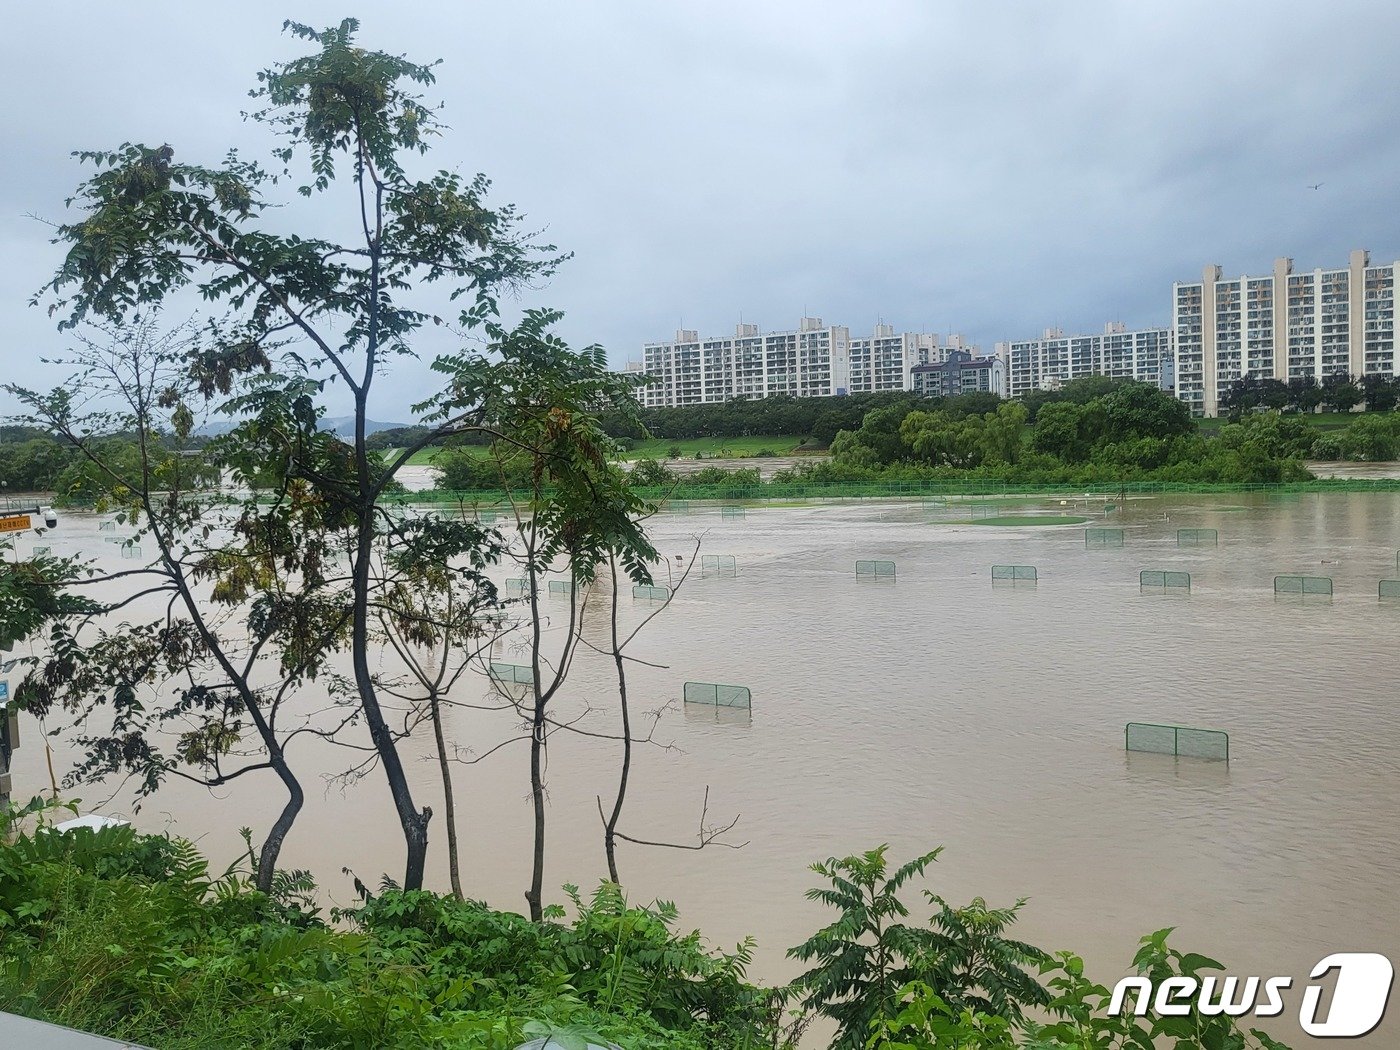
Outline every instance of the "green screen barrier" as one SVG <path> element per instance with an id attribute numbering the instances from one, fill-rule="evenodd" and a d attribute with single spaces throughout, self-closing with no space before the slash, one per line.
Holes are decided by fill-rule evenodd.
<path id="1" fill-rule="evenodd" d="M 1191 587 L 1191 577 L 1189 572 L 1175 571 L 1143 570 L 1140 573 L 1140 587 L 1144 589 L 1179 589 L 1190 591 Z"/>
<path id="2" fill-rule="evenodd" d="M 740 506 L 723 506 L 721 509 L 721 515 L 722 519 L 743 519 L 746 515 L 746 511 L 744 507 Z"/>
<path id="3" fill-rule="evenodd" d="M 855 572 L 857 577 L 866 576 L 884 578 L 896 578 L 896 565 L 894 561 L 867 560 L 857 560 L 855 564 Z"/>
<path id="4" fill-rule="evenodd" d="M 1333 595 L 1333 581 L 1327 577 L 1297 576 L 1275 576 L 1274 581 L 1274 593 Z"/>
<path id="5" fill-rule="evenodd" d="M 573 593 L 573 582 L 569 580 L 551 580 L 548 584 L 548 593 L 569 595 Z"/>
<path id="6" fill-rule="evenodd" d="M 685 500 L 668 500 L 664 505 L 664 509 L 670 513 L 679 514 L 690 514 L 690 502 Z"/>
<path id="7" fill-rule="evenodd" d="M 1379 597 L 1383 599 L 1394 598 L 1400 598 L 1400 580 L 1380 580 L 1378 590 Z"/>
<path id="8" fill-rule="evenodd" d="M 1201 546 L 1218 546 L 1218 530 L 1211 528 L 1182 528 L 1177 531 L 1178 547 Z"/>
<path id="9" fill-rule="evenodd" d="M 1124 546 L 1124 530 L 1116 528 L 1088 528 L 1084 530 L 1085 547 L 1091 549 L 1120 548 Z"/>
<path id="10" fill-rule="evenodd" d="M 527 578 L 507 578 L 504 583 L 504 591 L 507 597 L 524 597 L 528 592 L 529 583 Z"/>
<path id="11" fill-rule="evenodd" d="M 633 586 L 632 593 L 634 598 L 641 598 L 649 600 L 664 601 L 670 599 L 670 589 L 664 585 L 638 584 Z"/>
<path id="12" fill-rule="evenodd" d="M 489 674 L 492 679 L 503 684 L 526 685 L 532 685 L 534 681 L 534 676 L 532 667 L 528 665 L 520 665 L 504 663 L 499 663 L 492 661 L 489 666 Z"/>
<path id="13" fill-rule="evenodd" d="M 971 503 L 968 508 L 970 516 L 973 520 L 997 517 L 1000 513 L 1000 505 L 993 503 Z"/>
<path id="14" fill-rule="evenodd" d="M 734 555 L 701 555 L 702 578 L 710 575 L 725 576 L 737 576 L 737 562 Z"/>
<path id="15" fill-rule="evenodd" d="M 121 556 L 124 558 L 138 558 L 142 556 L 142 548 L 138 545 L 128 542 L 121 546 Z"/>
<path id="16" fill-rule="evenodd" d="M 37 546 L 33 548 L 33 556 L 42 556 L 49 555 L 52 549 L 48 546 Z"/>
<path id="17" fill-rule="evenodd" d="M 1022 581 L 1037 582 L 1038 577 L 1036 567 L 1027 565 L 992 565 L 992 581 Z"/>
<path id="18" fill-rule="evenodd" d="M 99 531 L 114 531 L 117 523 L 114 521 L 105 521 L 99 523 Z"/>
<path id="19" fill-rule="evenodd" d="M 1219 731 L 1198 729 L 1189 727 L 1129 722 L 1125 728 L 1125 746 L 1127 750 L 1224 761 L 1229 762 L 1229 734 Z"/>
<path id="20" fill-rule="evenodd" d="M 683 689 L 684 702 L 689 703 L 709 704 L 718 706 L 751 708 L 751 693 L 748 687 L 697 682 L 685 682 Z"/>

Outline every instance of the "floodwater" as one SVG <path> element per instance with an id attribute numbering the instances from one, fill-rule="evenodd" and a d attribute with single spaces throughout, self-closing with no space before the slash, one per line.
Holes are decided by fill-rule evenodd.
<path id="1" fill-rule="evenodd" d="M 1092 524 L 1123 528 L 1123 548 L 1086 550 L 1082 527 L 977 526 L 966 507 L 871 501 L 748 509 L 742 520 L 699 505 L 654 520 L 656 546 L 670 560 L 694 549 L 737 557 L 737 578 L 690 578 L 629 649 L 634 710 L 664 708 L 651 745 L 639 746 L 622 830 L 634 837 L 693 844 L 707 787 L 710 825 L 740 821 L 725 839 L 743 849 L 621 848 L 621 875 L 634 900 L 669 899 L 719 947 L 753 934 L 760 944 L 752 976 L 778 982 L 798 972 L 783 953 L 832 917 L 804 898 L 811 861 L 889 843 L 893 860 L 944 845 L 926 885 L 956 904 L 980 895 L 996 906 L 1030 897 L 1016 933 L 1050 950 L 1074 949 L 1105 984 L 1126 971 L 1140 935 L 1174 925 L 1173 944 L 1221 959 L 1234 975 L 1293 975 L 1288 1014 L 1268 1027 L 1302 1045 L 1295 1017 L 1310 967 L 1332 951 L 1380 951 L 1400 961 L 1400 916 L 1394 889 L 1400 858 L 1400 732 L 1395 685 L 1400 664 L 1400 604 L 1377 600 L 1377 580 L 1396 577 L 1400 493 L 1142 497 L 1104 520 L 1101 500 L 1082 508 L 1006 503 L 1002 513 L 1094 513 Z M 306 773 L 310 801 L 287 843 L 282 863 L 314 870 L 332 902 L 352 899 L 346 865 L 368 884 L 401 871 L 402 846 L 380 773 L 347 788 L 318 779 L 360 755 L 298 744 L 291 757 Z M 519 743 L 454 772 L 467 892 L 500 907 L 523 909 L 530 835 L 526 750 Z M 594 884 L 605 872 L 597 798 L 612 800 L 618 744 L 556 732 L 549 743 L 549 886 Z M 220 863 L 235 855 L 238 826 L 265 827 L 281 805 L 280 785 L 256 774 L 214 794 L 178 785 L 147 802 L 136 823 L 193 837 Z M 559 714 L 598 734 L 618 732 L 611 660 L 584 650 L 560 699 Z M 1203 727 L 1230 733 L 1230 763 L 1123 751 L 1127 721 Z M 448 735 L 478 755 L 519 732 L 513 713 L 454 709 Z M 406 746 L 423 801 L 435 808 L 431 884 L 446 887 L 442 812 L 428 734 Z M 677 704 L 686 680 L 749 686 L 752 716 Z M 71 514 L 48 539 L 57 554 L 85 550 L 126 568 L 89 518 Z M 17 796 L 48 785 L 39 734 L 29 731 L 14 759 Z M 1335 597 L 1274 597 L 1275 574 L 1330 575 Z M 1189 570 L 1190 596 L 1141 593 L 1140 569 Z M 993 563 L 1036 565 L 1038 585 L 992 586 Z M 856 558 L 895 560 L 896 581 L 855 579 Z M 1219 547 L 1178 548 L 1177 528 L 1218 528 Z M 1389 1019 L 1357 1046 L 1400 1046 L 1400 1011 Z M 587 638 L 601 645 L 607 610 L 594 599 L 583 616 Z M 637 625 L 655 605 L 623 598 L 623 625 Z M 557 646 L 568 602 L 552 598 L 549 644 Z M 458 698 L 479 703 L 489 692 L 478 676 Z M 130 796 L 120 792 L 103 811 L 131 812 Z M 495 659 L 527 663 L 508 640 Z M 59 738 L 54 759 L 62 772 L 70 755 Z"/>

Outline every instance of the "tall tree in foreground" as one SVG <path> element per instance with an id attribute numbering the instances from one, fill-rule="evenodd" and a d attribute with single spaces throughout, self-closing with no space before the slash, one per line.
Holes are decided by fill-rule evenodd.
<path id="1" fill-rule="evenodd" d="M 562 257 L 524 232 L 514 207 L 487 205 L 488 181 L 444 171 L 415 175 L 408 168 L 443 128 L 417 91 L 433 82 L 432 68 L 356 45 L 357 22 L 349 19 L 322 32 L 290 21 L 284 28 L 311 45 L 311 53 L 261 72 L 250 119 L 281 136 L 268 168 L 232 152 L 215 166 L 179 163 L 173 146 L 129 145 L 77 154 L 97 170 L 68 203 L 81 215 L 56 229 L 67 258 L 40 296 L 65 329 L 93 319 L 119 324 L 193 290 L 214 311 L 207 341 L 187 366 L 210 399 L 233 392 L 225 407 L 251 421 L 223 454 L 233 463 L 275 446 L 285 454 L 281 474 L 304 490 L 345 551 L 345 632 L 325 643 L 343 650 L 350 667 L 347 694 L 386 778 L 405 841 L 404 887 L 422 886 L 431 812 L 417 804 L 373 669 L 373 619 L 392 580 L 375 570 L 386 544 L 396 543 L 454 566 L 478 557 L 485 539 L 480 529 L 407 526 L 384 513 L 382 498 L 412 454 L 431 443 L 480 430 L 527 446 L 535 468 L 531 515 L 539 540 L 536 559 L 571 558 L 582 582 L 607 547 L 597 529 L 629 531 L 628 510 L 596 485 L 606 475 L 603 450 L 574 424 L 580 413 L 609 410 L 614 395 L 626 400 L 627 384 L 607 376 L 597 354 L 575 354 L 546 331 L 555 315 L 533 312 L 519 330 L 498 323 L 497 297 L 550 275 Z M 485 333 L 485 352 L 450 355 L 434 361 L 445 388 L 428 399 L 431 425 L 394 457 L 383 463 L 366 442 L 375 381 L 400 358 L 414 357 L 424 329 L 455 315 L 458 335 Z M 313 397 L 324 387 L 339 388 L 354 404 L 353 439 L 342 447 L 315 438 Z M 321 201 L 297 234 L 297 195 Z M 337 207 L 348 236 L 338 241 L 310 232 L 333 228 Z M 546 705 L 539 701 L 533 718 L 542 748 Z"/>

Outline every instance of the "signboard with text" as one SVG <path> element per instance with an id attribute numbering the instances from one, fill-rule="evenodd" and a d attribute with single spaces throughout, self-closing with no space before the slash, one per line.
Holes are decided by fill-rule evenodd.
<path id="1" fill-rule="evenodd" d="M 32 518 L 28 515 L 19 515 L 17 516 L 0 516 L 0 532 L 26 531 L 32 528 Z"/>

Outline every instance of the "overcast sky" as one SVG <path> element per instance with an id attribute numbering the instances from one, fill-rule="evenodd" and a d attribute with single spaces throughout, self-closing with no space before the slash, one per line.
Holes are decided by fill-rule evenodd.
<path id="1" fill-rule="evenodd" d="M 0 114 L 0 361 L 5 375 L 51 386 L 35 359 L 63 348 L 50 320 L 26 301 L 60 261 L 38 217 L 63 219 L 63 199 L 82 176 L 69 151 L 136 141 L 173 144 L 178 161 L 216 163 L 230 144 L 261 141 L 238 117 L 258 69 L 305 49 L 279 32 L 284 17 L 323 25 L 356 14 L 366 46 L 444 62 L 429 97 L 443 101 L 450 131 L 430 156 L 432 166 L 489 174 L 499 200 L 515 202 L 575 259 L 529 302 L 566 310 L 563 332 L 574 344 L 603 343 L 617 365 L 680 326 L 726 333 L 740 317 L 768 329 L 792 328 L 804 311 L 864 333 L 880 318 L 903 329 L 961 332 L 983 347 L 1052 327 L 1097 332 L 1109 318 L 1138 326 L 1169 324 L 1170 285 L 1218 262 L 1230 273 L 1267 271 L 1280 254 L 1306 268 L 1343 265 L 1350 248 L 1369 248 L 1377 261 L 1400 260 L 1400 94 L 1394 89 L 1400 42 L 1400 4 L 1347 2 L 909 0 L 665 3 L 409 2 L 363 4 L 252 0 L 223 4 L 130 0 L 121 4 L 7 4 L 0 56 L 6 103 Z M 399 421 L 426 388 L 426 368 L 408 364 L 383 383 L 371 415 Z"/>

